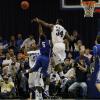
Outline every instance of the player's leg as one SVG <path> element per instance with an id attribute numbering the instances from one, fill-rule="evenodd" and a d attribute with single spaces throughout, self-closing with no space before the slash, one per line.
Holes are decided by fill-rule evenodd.
<path id="1" fill-rule="evenodd" d="M 29 87 L 29 93 L 30 91 L 29 95 L 30 97 L 28 98 L 32 99 L 33 98 L 33 94 L 35 85 L 34 81 L 35 79 L 35 72 L 31 72 L 33 73 L 29 73 L 29 77 L 28 81 Z"/>
<path id="2" fill-rule="evenodd" d="M 63 72 L 63 68 L 64 60 L 66 57 L 65 48 L 65 44 L 63 43 L 58 43 L 56 44 L 55 44 L 53 48 L 54 58 L 55 66 L 55 70 L 54 68 L 55 73 L 58 72 L 61 79 L 61 85 L 63 88 L 68 80 L 67 77 L 66 79 Z"/>
<path id="3" fill-rule="evenodd" d="M 100 68 L 99 71 L 97 73 L 96 79 L 96 83 L 95 84 L 98 91 L 100 92 Z"/>
<path id="4" fill-rule="evenodd" d="M 56 43 L 53 48 L 53 56 L 55 64 L 55 71 L 59 72 L 60 77 L 64 76 L 63 72 L 63 68 L 62 63 L 64 63 L 64 59 L 66 58 L 65 48 L 65 44 L 63 43 Z"/>
<path id="5" fill-rule="evenodd" d="M 35 89 L 35 100 L 43 100 L 42 93 L 42 87 L 38 86 L 36 86 Z"/>
<path id="6" fill-rule="evenodd" d="M 47 57 L 43 55 L 41 55 L 38 57 L 35 65 L 33 69 L 33 71 L 38 71 L 41 68 L 41 72 L 40 73 L 43 74 L 43 77 L 46 76 L 47 79 L 46 79 L 47 81 L 46 81 L 47 83 L 46 83 L 46 88 L 45 88 L 47 90 L 46 93 L 48 93 L 49 94 L 48 91 L 49 91 L 49 81 L 48 81 L 49 80 L 49 77 L 47 77 L 48 75 L 47 75 L 48 66 L 49 66 L 49 57 Z M 38 78 L 37 79 L 38 79 Z M 36 80 L 35 80 L 36 81 Z M 47 81 L 48 81 L 48 82 Z M 45 91 L 45 90 L 44 91 Z"/>
<path id="7" fill-rule="evenodd" d="M 34 77 L 35 91 L 35 98 L 36 100 L 40 100 L 41 97 L 41 100 L 42 100 L 43 96 L 42 98 L 42 94 L 40 90 L 41 86 L 41 83 L 43 82 L 40 82 L 41 80 L 40 76 L 41 78 L 41 68 L 42 70 L 41 61 L 42 61 L 41 57 L 42 59 L 41 55 L 39 56 L 38 57 L 34 66 L 32 69 L 32 70 L 35 74 Z M 37 88 L 38 87 L 40 88 Z"/>
<path id="8" fill-rule="evenodd" d="M 35 79 L 35 99 L 38 100 L 43 100 L 42 92 L 44 87 L 44 84 L 42 74 L 38 71 L 35 76 L 36 76 Z"/>
<path id="9" fill-rule="evenodd" d="M 48 98 L 49 96 L 49 90 L 50 78 L 48 72 L 49 61 L 49 57 L 43 56 L 41 60 L 43 62 L 41 63 L 43 68 L 42 67 L 42 72 L 43 76 L 45 79 L 45 84 L 44 93 Z"/>
<path id="10" fill-rule="evenodd" d="M 51 96 L 49 94 L 49 89 L 50 81 L 50 77 L 49 76 L 45 76 L 44 79 L 44 85 L 45 83 L 44 92 L 45 96 L 47 97 Z"/>

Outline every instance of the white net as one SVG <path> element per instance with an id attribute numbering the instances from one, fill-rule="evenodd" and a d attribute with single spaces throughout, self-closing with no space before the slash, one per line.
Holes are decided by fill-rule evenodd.
<path id="1" fill-rule="evenodd" d="M 88 1 L 86 2 L 82 2 L 82 4 L 81 4 L 84 10 L 84 17 L 93 17 L 93 15 L 95 7 L 96 2 L 94 1 Z"/>

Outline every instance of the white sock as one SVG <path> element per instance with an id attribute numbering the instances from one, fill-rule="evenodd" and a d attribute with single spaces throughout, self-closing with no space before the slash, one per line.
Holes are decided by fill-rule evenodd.
<path id="1" fill-rule="evenodd" d="M 45 87 L 45 91 L 48 91 L 49 89 L 49 85 L 46 85 Z"/>
<path id="2" fill-rule="evenodd" d="M 60 73 L 59 71 L 59 75 L 60 77 L 64 76 L 64 74 L 62 70 Z"/>
<path id="3" fill-rule="evenodd" d="M 39 100 L 43 100 L 42 93 L 39 93 Z"/>
<path id="4" fill-rule="evenodd" d="M 39 93 L 37 89 L 35 92 L 35 100 L 39 100 Z"/>

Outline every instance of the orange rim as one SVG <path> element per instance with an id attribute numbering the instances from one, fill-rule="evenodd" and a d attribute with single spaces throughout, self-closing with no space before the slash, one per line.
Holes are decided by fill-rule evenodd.
<path id="1" fill-rule="evenodd" d="M 91 6 L 96 4 L 96 1 L 84 1 L 80 3 L 82 4 L 80 5 L 91 5 Z"/>

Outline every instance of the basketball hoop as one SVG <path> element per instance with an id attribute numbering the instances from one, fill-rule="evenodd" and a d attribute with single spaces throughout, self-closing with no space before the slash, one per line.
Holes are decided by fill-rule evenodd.
<path id="1" fill-rule="evenodd" d="M 96 3 L 95 1 L 82 1 L 81 4 L 82 8 L 83 6 L 84 12 L 84 17 L 93 17 L 93 15 Z"/>

